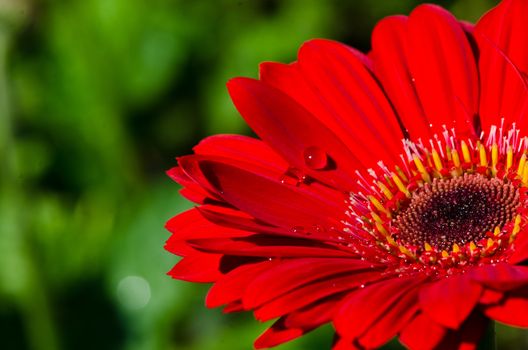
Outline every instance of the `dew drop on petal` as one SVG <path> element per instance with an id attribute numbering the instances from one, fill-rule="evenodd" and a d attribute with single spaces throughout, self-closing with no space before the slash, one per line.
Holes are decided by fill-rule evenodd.
<path id="1" fill-rule="evenodd" d="M 321 233 L 325 231 L 324 227 L 320 225 L 313 225 L 312 228 L 315 233 Z"/>
<path id="2" fill-rule="evenodd" d="M 328 155 L 322 149 L 318 147 L 313 146 L 305 149 L 304 152 L 304 161 L 307 167 L 314 170 L 320 170 L 325 168 L 328 164 Z"/>
<path id="3" fill-rule="evenodd" d="M 304 231 L 304 227 L 300 226 L 295 226 L 292 228 L 292 232 L 295 233 L 302 233 Z"/>
<path id="4" fill-rule="evenodd" d="M 306 177 L 299 169 L 295 168 L 289 168 L 280 178 L 279 180 L 282 184 L 294 186 L 298 186 L 303 182 L 305 181 Z"/>

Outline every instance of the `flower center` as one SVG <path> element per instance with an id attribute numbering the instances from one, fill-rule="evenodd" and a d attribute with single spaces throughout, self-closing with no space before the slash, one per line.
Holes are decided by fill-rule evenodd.
<path id="1" fill-rule="evenodd" d="M 448 179 L 433 179 L 431 184 L 427 183 L 422 187 L 413 192 L 411 198 L 399 212 L 393 222 L 397 226 L 399 239 L 403 244 L 422 247 L 427 243 L 440 250 L 451 250 L 454 244 L 461 246 L 472 241 L 477 242 L 486 237 L 486 232 L 491 232 L 497 227 L 501 228 L 508 222 L 512 220 L 519 205 L 519 194 L 517 189 L 511 184 L 495 178 L 489 179 L 479 174 L 464 174 L 464 176 Z"/>
<path id="2" fill-rule="evenodd" d="M 453 130 L 445 130 L 442 141 L 438 136 L 429 142 L 430 148 L 421 142 L 403 141 L 405 154 L 401 157 L 402 163 L 389 170 L 381 161 L 378 169 L 369 169 L 367 178 L 358 172 L 358 186 L 363 190 L 350 193 L 343 232 L 348 233 L 353 246 L 363 247 L 363 252 L 376 247 L 373 259 L 382 259 L 418 269 L 431 267 L 435 272 L 439 268 L 446 271 L 454 267 L 463 269 L 465 265 L 505 259 L 515 246 L 514 241 L 517 234 L 527 225 L 528 217 L 528 137 L 519 138 L 519 130 L 514 126 L 505 132 L 501 124 L 500 128 L 492 126 L 487 138 L 459 140 Z"/>

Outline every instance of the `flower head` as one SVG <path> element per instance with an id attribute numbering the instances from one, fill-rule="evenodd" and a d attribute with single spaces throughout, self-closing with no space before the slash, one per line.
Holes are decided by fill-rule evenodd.
<path id="1" fill-rule="evenodd" d="M 166 246 L 169 251 L 184 258 L 169 272 L 173 277 L 194 282 L 214 282 L 206 301 L 208 307 L 225 306 L 225 312 L 252 310 L 258 320 L 278 319 L 255 343 L 256 348 L 275 346 L 332 321 L 337 333 L 333 349 L 376 348 L 396 336 L 410 349 L 474 347 L 490 321 L 495 320 L 515 326 L 528 327 L 528 169 L 528 30 L 524 22 L 528 15 L 528 0 L 505 0 L 474 25 L 458 21 L 440 6 L 420 5 L 408 17 L 396 16 L 383 19 L 374 29 L 371 51 L 367 56 L 340 43 L 318 39 L 303 44 L 296 62 L 290 64 L 262 63 L 259 80 L 236 77 L 227 86 L 237 109 L 260 139 L 231 135 L 210 136 L 195 147 L 193 155 L 182 157 L 168 174 L 183 186 L 182 194 L 200 205 L 168 221 L 167 228 L 173 233 Z"/>

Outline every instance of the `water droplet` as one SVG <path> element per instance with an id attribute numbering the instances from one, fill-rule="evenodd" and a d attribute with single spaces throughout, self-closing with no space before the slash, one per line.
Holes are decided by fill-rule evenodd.
<path id="1" fill-rule="evenodd" d="M 282 184 L 290 185 L 294 186 L 298 186 L 303 182 L 305 181 L 306 177 L 299 169 L 293 168 L 289 168 L 279 179 Z"/>
<path id="2" fill-rule="evenodd" d="M 327 166 L 328 162 L 328 156 L 321 148 L 314 146 L 304 149 L 304 161 L 307 167 L 314 170 L 319 170 L 323 169 Z"/>
<path id="3" fill-rule="evenodd" d="M 366 285 L 362 284 L 361 283 L 360 288 L 365 288 L 365 286 Z"/>
<path id="4" fill-rule="evenodd" d="M 324 227 L 320 225 L 313 225 L 312 228 L 313 232 L 316 233 L 321 233 L 325 231 Z"/>
<path id="5" fill-rule="evenodd" d="M 295 226 L 292 228 L 292 232 L 297 233 L 302 233 L 304 231 L 304 227 L 300 226 Z"/>

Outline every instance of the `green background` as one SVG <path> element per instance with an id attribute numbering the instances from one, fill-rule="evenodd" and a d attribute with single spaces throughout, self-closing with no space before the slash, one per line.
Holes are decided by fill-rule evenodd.
<path id="1" fill-rule="evenodd" d="M 179 260 L 162 249 L 168 234 L 163 228 L 166 219 L 192 206 L 178 195 L 178 187 L 163 172 L 175 164 L 174 157 L 188 153 L 201 137 L 217 133 L 249 133 L 229 100 L 224 83 L 232 76 L 256 76 L 259 62 L 270 60 L 285 62 L 293 61 L 300 43 L 316 36 L 340 40 L 363 50 L 368 50 L 370 33 L 377 20 L 389 14 L 408 13 L 419 1 L 213 0 L 0 0 L 0 348 L 45 350 L 66 349 L 184 349 L 188 350 L 247 349 L 266 326 L 255 322 L 250 314 L 223 315 L 220 310 L 207 310 L 202 303 L 208 287 L 172 280 L 165 273 Z M 494 1 L 443 1 L 443 5 L 460 17 L 474 22 Z M 277 349 L 328 349 L 332 338 L 329 326 Z M 516 349 L 528 345 L 526 333 L 514 329 L 499 328 L 501 347 Z"/>

